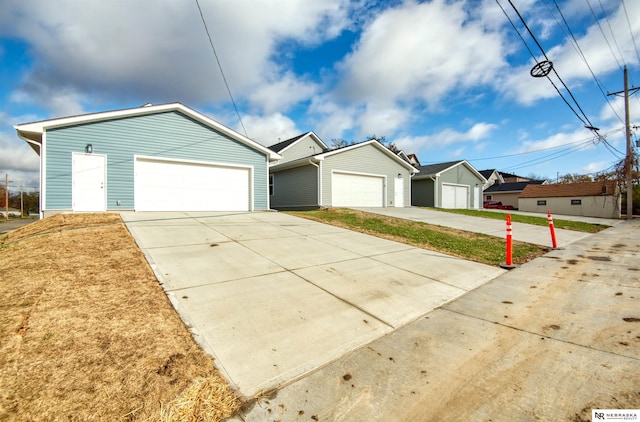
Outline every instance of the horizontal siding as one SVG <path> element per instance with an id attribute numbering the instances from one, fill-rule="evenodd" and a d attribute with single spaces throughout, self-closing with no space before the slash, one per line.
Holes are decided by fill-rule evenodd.
<path id="1" fill-rule="evenodd" d="M 472 208 L 478 194 L 478 190 L 475 185 L 482 186 L 482 181 L 468 168 L 464 165 L 456 165 L 453 169 L 448 170 L 441 174 L 438 180 L 439 184 L 439 192 L 442 193 L 442 184 L 453 184 L 469 186 L 469 207 Z M 442 206 L 442 201 L 440 201 L 438 206 Z M 480 202 L 482 207 L 482 199 Z"/>
<path id="2" fill-rule="evenodd" d="M 267 200 L 267 158 L 265 154 L 232 139 L 178 112 L 170 112 L 91 123 L 46 131 L 47 162 L 46 167 L 47 209 L 71 208 L 71 152 L 83 152 L 86 144 L 92 144 L 94 153 L 107 155 L 107 210 L 134 209 L 134 155 L 141 155 L 168 158 L 253 166 L 254 209 L 268 209 Z M 121 201 L 121 205 L 117 206 L 117 201 Z"/>
<path id="3" fill-rule="evenodd" d="M 418 206 L 429 207 L 435 207 L 434 188 L 434 181 L 429 179 L 420 179 L 418 180 L 413 180 L 411 184 L 412 192 L 411 201 L 412 205 Z"/>
<path id="4" fill-rule="evenodd" d="M 317 180 L 318 169 L 312 165 L 307 165 L 273 173 L 273 194 L 271 197 L 271 207 L 276 209 L 281 208 L 312 207 L 318 206 L 318 178 Z"/>
<path id="5" fill-rule="evenodd" d="M 383 152 L 371 145 L 367 145 L 357 148 L 355 148 L 326 157 L 322 164 L 322 198 L 323 206 L 331 206 L 332 202 L 331 191 L 331 177 L 333 171 L 342 171 L 371 174 L 380 175 L 385 175 L 387 178 L 385 189 L 385 206 L 394 206 L 394 184 L 393 179 L 397 177 L 399 173 L 405 181 L 404 186 L 404 202 L 403 206 L 411 206 L 411 192 L 410 173 L 408 169 Z"/>
<path id="6" fill-rule="evenodd" d="M 310 137 L 306 136 L 293 144 L 282 153 L 283 159 L 279 161 L 279 164 L 295 160 L 301 158 L 308 157 L 312 155 L 317 154 L 324 152 L 323 147 Z"/>

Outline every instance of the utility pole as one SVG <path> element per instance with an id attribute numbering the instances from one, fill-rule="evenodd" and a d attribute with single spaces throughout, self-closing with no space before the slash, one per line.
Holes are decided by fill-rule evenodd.
<path id="1" fill-rule="evenodd" d="M 625 124 L 626 146 L 625 171 L 625 177 L 627 188 L 627 202 L 626 217 L 628 220 L 633 218 L 633 183 L 632 172 L 633 150 L 631 139 L 630 110 L 629 112 L 629 91 L 636 91 L 640 89 L 640 87 L 628 88 L 628 71 L 626 65 L 624 68 L 624 90 L 607 94 L 610 95 L 617 95 L 622 93 L 624 94 L 625 108 Z"/>
<path id="2" fill-rule="evenodd" d="M 8 173 L 6 173 L 5 176 L 5 220 L 8 220 L 9 215 L 8 211 L 9 205 L 9 193 L 8 184 L 9 182 L 8 177 Z"/>
<path id="3" fill-rule="evenodd" d="M 21 213 L 20 217 L 23 218 L 24 218 L 24 208 L 23 189 L 23 182 L 21 182 L 20 187 L 20 199 Z"/>

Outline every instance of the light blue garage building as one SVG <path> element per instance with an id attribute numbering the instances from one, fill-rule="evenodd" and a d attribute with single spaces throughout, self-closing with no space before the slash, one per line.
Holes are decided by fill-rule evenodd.
<path id="1" fill-rule="evenodd" d="M 16 131 L 40 156 L 40 185 L 41 214 L 45 216 L 61 212 L 142 211 L 248 211 L 269 209 L 268 180 L 268 163 L 282 157 L 271 150 L 180 103 L 172 103 L 67 117 L 16 125 Z"/>

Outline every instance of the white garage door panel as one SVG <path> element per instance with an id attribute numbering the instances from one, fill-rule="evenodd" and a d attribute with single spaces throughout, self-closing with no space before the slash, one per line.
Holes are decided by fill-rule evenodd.
<path id="1" fill-rule="evenodd" d="M 341 173 L 334 173 L 332 176 L 332 203 L 334 207 L 380 207 L 384 206 L 384 178 L 379 176 L 374 176 L 360 175 Z"/>
<path id="2" fill-rule="evenodd" d="M 136 163 L 135 190 L 135 210 L 140 211 L 248 211 L 250 207 L 249 180 L 250 174 L 249 169 L 187 163 L 138 159 Z"/>
<path id="3" fill-rule="evenodd" d="M 442 208 L 461 208 L 465 209 L 468 208 L 468 187 L 464 186 L 444 185 L 442 187 Z"/>

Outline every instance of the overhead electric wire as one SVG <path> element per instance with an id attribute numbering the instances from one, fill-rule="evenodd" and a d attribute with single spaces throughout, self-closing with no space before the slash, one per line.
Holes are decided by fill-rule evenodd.
<path id="1" fill-rule="evenodd" d="M 586 114 L 579 104 L 569 88 L 559 75 L 553 66 L 552 70 L 555 75 L 562 84 L 572 99 L 577 108 L 580 110 L 584 119 L 578 114 L 552 80 L 547 73 L 546 77 L 559 94 L 559 95 L 576 116 L 583 124 L 586 127 L 594 132 L 598 136 L 597 131 L 594 126 L 590 121 Z M 547 61 L 551 62 L 547 56 L 544 50 L 520 13 L 511 0 L 507 0 L 536 44 Z M 533 58 L 536 63 L 539 63 L 536 56 L 531 51 L 528 47 L 527 47 Z M 523 41 L 525 40 L 519 33 L 513 22 L 509 19 L 510 22 Z M 504 14 L 507 12 L 500 6 Z M 495 1 L 500 5 L 499 0 Z"/>
<path id="2" fill-rule="evenodd" d="M 596 76 L 587 60 L 585 55 L 580 47 L 578 42 L 565 17 L 558 4 L 557 0 L 553 0 L 557 10 L 563 21 L 570 36 L 573 41 L 572 45 L 576 51 L 578 53 L 589 70 L 601 93 L 609 106 L 620 122 L 624 124 L 624 120 L 622 118 L 615 109 L 611 103 L 608 96 L 605 91 L 601 83 Z M 553 14 L 546 1 L 545 0 L 545 4 L 552 15 L 560 27 L 562 28 L 563 32 L 567 33 L 562 25 L 558 21 L 554 14 Z"/>
<path id="3" fill-rule="evenodd" d="M 623 54 L 618 43 L 611 25 L 610 21 L 602 3 L 601 0 L 598 0 L 602 11 L 603 11 L 604 16 L 612 36 L 615 45 L 619 53 L 623 63 L 626 67 L 626 62 Z"/>
<path id="4" fill-rule="evenodd" d="M 630 22 L 626 7 L 625 2 L 626 1 L 622 0 L 621 4 L 622 2 L 623 9 L 629 29 L 632 41 L 633 41 L 634 49 L 639 65 L 640 63 L 640 54 Z"/>
<path id="5" fill-rule="evenodd" d="M 235 101 L 226 78 L 220 61 L 218 56 L 210 33 L 207 26 L 206 21 L 201 8 L 198 0 L 194 0 L 198 8 L 201 18 L 203 24 L 211 47 L 214 55 L 223 80 L 237 116 L 246 137 L 248 136 L 246 129 L 243 123 Z"/>
<path id="6" fill-rule="evenodd" d="M 618 66 L 618 68 L 622 68 L 622 66 L 619 61 L 615 54 L 611 45 L 603 30 L 601 24 L 600 26 L 600 21 L 597 16 L 590 3 L 589 0 L 586 0 L 587 3 L 591 11 L 595 21 L 599 28 L 601 33 L 602 33 L 604 39 L 607 44 L 612 55 Z"/>

